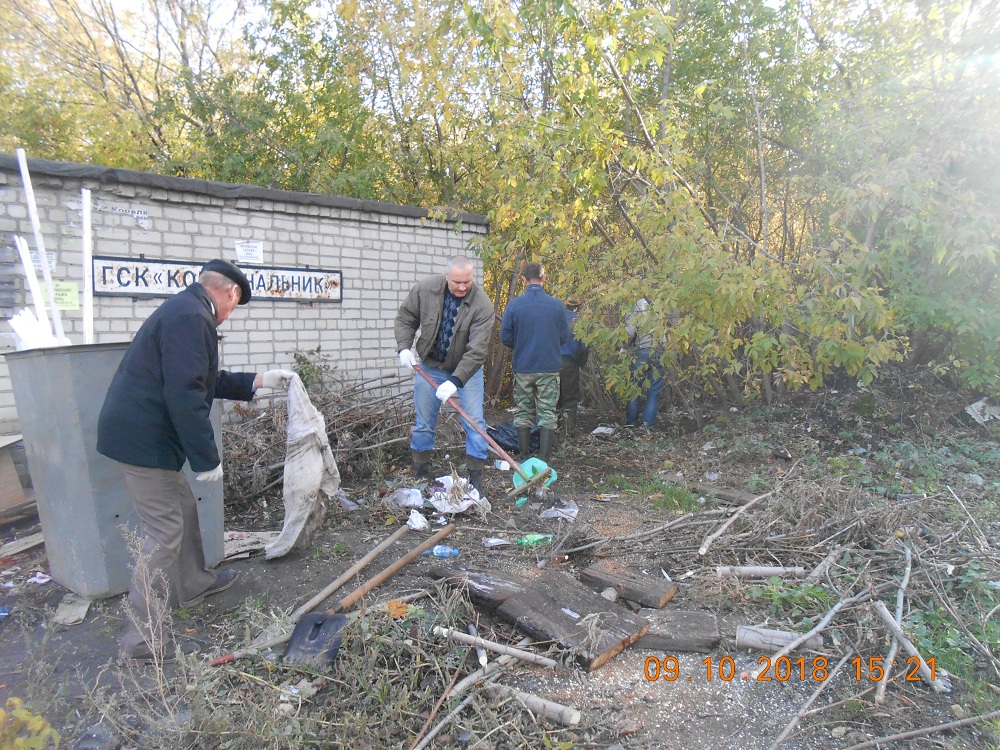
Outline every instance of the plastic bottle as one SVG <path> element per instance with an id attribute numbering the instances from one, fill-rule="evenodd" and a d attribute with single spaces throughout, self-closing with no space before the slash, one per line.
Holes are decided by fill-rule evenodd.
<path id="1" fill-rule="evenodd" d="M 432 555 L 437 557 L 446 558 L 454 557 L 459 555 L 459 549 L 444 545 L 435 545 L 433 548 L 422 553 L 424 555 Z"/>
<path id="2" fill-rule="evenodd" d="M 522 546 L 535 546 L 547 544 L 553 541 L 555 535 L 549 534 L 527 534 L 516 541 L 517 545 Z"/>

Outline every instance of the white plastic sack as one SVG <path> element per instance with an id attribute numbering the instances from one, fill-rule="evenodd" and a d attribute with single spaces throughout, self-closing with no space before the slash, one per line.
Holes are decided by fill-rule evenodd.
<path id="1" fill-rule="evenodd" d="M 401 508 L 421 508 L 424 504 L 424 499 L 421 490 L 416 488 L 398 488 L 388 496 L 388 501 L 394 505 Z"/>
<path id="2" fill-rule="evenodd" d="M 282 556 L 292 549 L 308 545 L 316 531 L 323 523 L 329 502 L 340 487 L 340 475 L 330 448 L 323 417 L 312 404 L 300 377 L 296 374 L 289 383 L 286 452 L 283 476 L 283 497 L 285 516 L 283 527 L 279 535 L 265 547 L 265 558 L 270 559 Z"/>
<path id="3" fill-rule="evenodd" d="M 412 509 L 406 525 L 413 531 L 423 531 L 429 529 L 429 524 L 426 518 L 416 509 Z"/>
<path id="4" fill-rule="evenodd" d="M 484 498 L 480 497 L 479 492 L 471 486 L 465 478 L 459 478 L 456 483 L 451 476 L 437 478 L 446 489 L 434 492 L 429 500 L 439 514 L 454 514 L 466 512 L 471 509 L 475 512 L 488 513 L 491 509 L 490 503 Z"/>
<path id="5" fill-rule="evenodd" d="M 562 499 L 562 507 L 555 507 L 544 510 L 540 513 L 540 518 L 545 519 L 555 519 L 574 520 L 578 514 L 578 507 L 574 501 L 569 499 Z"/>
<path id="6" fill-rule="evenodd" d="M 967 406 L 965 410 L 976 422 L 985 427 L 991 419 L 1000 419 L 1000 404 L 992 404 L 988 398 L 984 398 L 976 402 Z"/>

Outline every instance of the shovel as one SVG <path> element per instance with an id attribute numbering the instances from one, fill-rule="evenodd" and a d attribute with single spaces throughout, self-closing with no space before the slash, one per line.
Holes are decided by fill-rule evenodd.
<path id="1" fill-rule="evenodd" d="M 341 631 L 348 621 L 344 614 L 309 613 L 301 618 L 294 628 L 284 655 L 286 663 L 322 668 L 333 664 L 342 642 Z"/>
<path id="2" fill-rule="evenodd" d="M 492 449 L 513 467 L 516 473 L 514 480 L 514 488 L 506 493 L 510 495 L 525 494 L 532 488 L 540 485 L 549 486 L 556 480 L 557 476 L 554 470 L 539 458 L 533 457 L 524 464 L 532 470 L 530 474 L 517 462 L 482 428 L 462 408 L 456 399 L 453 397 L 448 399 L 448 403 L 454 408 L 477 433 L 485 439 Z M 436 389 L 439 385 L 416 363 L 413 368 L 422 376 Z M 517 479 L 524 480 L 518 483 Z"/>
<path id="3" fill-rule="evenodd" d="M 304 615 L 296 625 L 289 639 L 284 655 L 286 663 L 322 668 L 332 663 L 338 652 L 342 641 L 341 631 L 348 620 L 343 613 L 364 596 L 440 541 L 454 530 L 454 524 L 449 524 L 350 594 L 339 601 L 330 610 Z"/>

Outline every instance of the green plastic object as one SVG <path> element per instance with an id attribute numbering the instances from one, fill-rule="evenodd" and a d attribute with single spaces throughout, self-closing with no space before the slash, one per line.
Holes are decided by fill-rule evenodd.
<path id="1" fill-rule="evenodd" d="M 520 546 L 538 546 L 548 544 L 552 542 L 554 538 L 554 534 L 534 534 L 528 534 L 520 538 L 515 543 Z"/>
<path id="2" fill-rule="evenodd" d="M 520 465 L 522 471 L 529 479 L 541 473 L 547 469 L 552 469 L 549 465 L 537 457 L 531 457 Z M 515 471 L 513 477 L 513 485 L 516 489 L 527 482 L 519 473 Z M 545 482 L 545 486 L 550 486 L 557 478 L 557 474 L 553 468 L 551 475 Z"/>

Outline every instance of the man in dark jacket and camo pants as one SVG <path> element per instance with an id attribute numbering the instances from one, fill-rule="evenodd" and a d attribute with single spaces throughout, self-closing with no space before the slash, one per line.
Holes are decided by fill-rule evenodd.
<path id="1" fill-rule="evenodd" d="M 140 327 L 113 378 L 99 416 L 97 451 L 119 463 L 142 526 L 141 564 L 136 565 L 128 595 L 126 624 L 119 648 L 123 657 L 143 661 L 170 662 L 178 645 L 187 652 L 192 644 L 174 644 L 162 629 L 166 608 L 190 607 L 234 584 L 238 572 L 230 569 L 216 574 L 206 567 L 196 500 L 181 469 L 187 459 L 198 481 L 221 481 L 223 472 L 210 417 L 214 397 L 251 401 L 257 388 L 284 389 L 294 372 L 276 369 L 262 373 L 230 373 L 219 370 L 217 328 L 238 306 L 250 302 L 251 290 L 245 274 L 232 263 L 219 259 L 204 264 L 199 280 L 162 304 Z"/>
<path id="2" fill-rule="evenodd" d="M 411 439 L 414 475 L 418 478 L 427 478 L 435 444 L 435 427 L 441 405 L 457 393 L 462 408 L 485 432 L 483 365 L 491 337 L 495 315 L 492 303 L 484 290 L 473 281 L 473 263 L 465 256 L 456 256 L 449 261 L 445 273 L 427 278 L 415 285 L 399 308 L 395 321 L 394 331 L 400 364 L 411 369 L 422 359 L 421 369 L 440 385 L 435 389 L 419 374 L 414 374 L 414 397 L 416 420 Z M 487 441 L 462 418 L 462 424 L 466 434 L 466 460 L 470 484 L 480 491 L 482 471 L 487 455 Z"/>
<path id="3" fill-rule="evenodd" d="M 544 291 L 545 270 L 538 262 L 529 262 L 524 265 L 522 276 L 525 283 L 525 291 L 509 303 L 503 314 L 500 335 L 501 343 L 513 349 L 514 394 L 517 407 L 514 423 L 517 433 L 519 453 L 524 458 L 529 451 L 531 433 L 536 417 L 539 427 L 539 457 L 548 463 L 554 446 L 554 436 L 558 426 L 557 407 L 560 391 L 560 372 L 562 364 L 561 346 L 569 340 L 570 329 L 563 303 Z"/>

